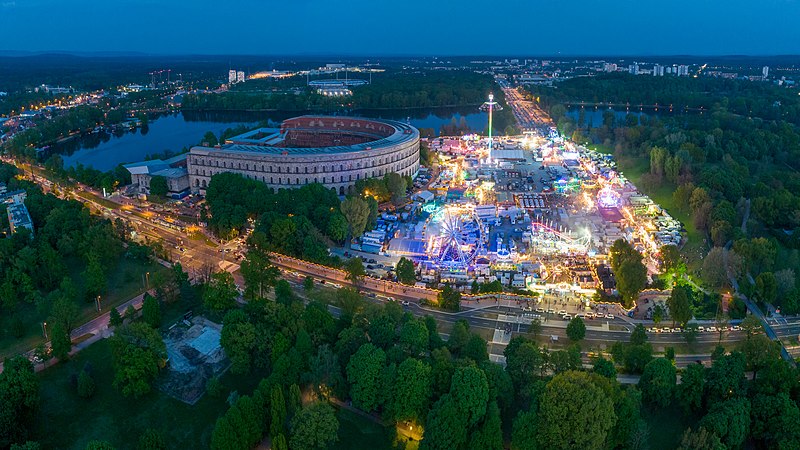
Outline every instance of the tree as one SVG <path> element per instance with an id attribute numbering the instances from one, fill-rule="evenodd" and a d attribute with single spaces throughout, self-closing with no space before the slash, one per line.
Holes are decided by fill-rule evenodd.
<path id="1" fill-rule="evenodd" d="M 237 309 L 228 312 L 223 319 L 223 326 L 220 337 L 220 343 L 231 361 L 231 372 L 235 374 L 240 374 L 249 373 L 252 360 L 252 354 L 256 347 L 256 339 L 257 333 L 255 325 L 247 320 L 245 313 L 241 310 Z"/>
<path id="2" fill-rule="evenodd" d="M 738 448 L 743 444 L 749 433 L 750 419 L 750 402 L 745 398 L 734 398 L 713 404 L 706 415 L 700 422 L 700 426 L 719 436 L 722 442 L 730 448 Z"/>
<path id="3" fill-rule="evenodd" d="M 145 293 L 141 311 L 142 311 L 142 318 L 145 323 L 155 329 L 159 329 L 161 325 L 161 311 L 159 301 L 154 297 L 146 293 Z"/>
<path id="4" fill-rule="evenodd" d="M 256 248 L 247 251 L 246 259 L 242 261 L 241 268 L 241 272 L 245 282 L 245 297 L 249 299 L 258 298 L 264 298 L 269 291 L 270 287 L 274 286 L 280 274 L 278 268 L 273 266 L 266 252 Z"/>
<path id="5" fill-rule="evenodd" d="M 571 319 L 566 329 L 566 333 L 570 340 L 574 342 L 578 342 L 584 339 L 586 332 L 586 327 L 583 320 L 579 317 L 574 317 L 576 318 Z"/>
<path id="6" fill-rule="evenodd" d="M 51 328 L 50 332 L 52 351 L 53 356 L 61 360 L 65 360 L 69 357 L 69 353 L 71 350 L 72 343 L 70 337 L 60 322 L 55 322 Z"/>
<path id="7" fill-rule="evenodd" d="M 450 311 L 459 311 L 460 307 L 461 293 L 453 289 L 449 284 L 445 284 L 442 290 L 437 294 L 437 300 L 439 307 L 445 310 Z"/>
<path id="8" fill-rule="evenodd" d="M 503 435 L 501 427 L 501 421 L 500 410 L 496 402 L 493 401 L 488 404 L 486 416 L 481 424 L 480 423 L 470 437 L 468 448 L 474 449 L 503 450 Z"/>
<path id="9" fill-rule="evenodd" d="M 772 272 L 763 272 L 756 277 L 755 296 L 761 301 L 765 303 L 771 304 L 775 302 L 777 295 L 777 291 L 778 289 L 776 277 Z"/>
<path id="10" fill-rule="evenodd" d="M 85 281 L 85 289 L 87 297 L 92 300 L 105 291 L 107 286 L 107 277 L 99 258 L 94 253 L 90 253 L 88 260 L 88 263 L 86 269 L 82 274 Z"/>
<path id="11" fill-rule="evenodd" d="M 122 325 L 123 321 L 122 317 L 116 307 L 113 307 L 109 313 L 109 325 L 112 327 L 116 327 Z"/>
<path id="12" fill-rule="evenodd" d="M 216 421 L 211 438 L 211 449 L 216 450 L 243 450 L 247 448 L 245 444 L 242 441 L 240 432 L 234 426 L 231 422 L 227 414 L 221 417 Z"/>
<path id="13" fill-rule="evenodd" d="M 720 356 L 714 360 L 712 366 L 708 371 L 705 378 L 705 385 L 706 399 L 709 404 L 741 396 L 746 392 L 746 385 L 745 370 L 746 364 L 744 356 L 740 353 L 735 351 L 727 355 Z"/>
<path id="14" fill-rule="evenodd" d="M 638 298 L 639 293 L 643 290 L 647 282 L 647 269 L 640 260 L 631 259 L 623 261 L 615 273 L 616 277 L 617 289 L 622 297 L 626 306 L 632 305 Z"/>
<path id="15" fill-rule="evenodd" d="M 95 391 L 95 383 L 93 378 L 90 372 L 84 367 L 81 371 L 78 376 L 77 383 L 77 392 L 79 397 L 87 399 L 92 397 Z"/>
<path id="16" fill-rule="evenodd" d="M 594 362 L 593 366 L 592 371 L 604 377 L 614 380 L 616 379 L 617 373 L 616 368 L 613 362 L 609 360 L 602 357 L 598 357 Z"/>
<path id="17" fill-rule="evenodd" d="M 210 147 L 213 147 L 219 144 L 219 142 L 217 136 L 211 131 L 207 131 L 204 135 L 202 141 L 205 144 Z"/>
<path id="18" fill-rule="evenodd" d="M 797 423 L 800 423 L 800 410 L 795 402 L 785 393 L 774 395 L 768 395 L 758 394 L 753 398 L 751 408 L 752 428 L 750 433 L 753 439 L 764 442 L 768 448 L 797 448 L 797 444 L 800 443 L 800 433 L 797 429 Z"/>
<path id="19" fill-rule="evenodd" d="M 347 367 L 347 378 L 351 385 L 351 397 L 356 406 L 366 411 L 374 411 L 379 405 L 379 391 L 383 388 L 380 384 L 380 376 L 386 361 L 386 354 L 380 349 L 368 343 L 361 346 L 355 354 L 351 357 Z"/>
<path id="20" fill-rule="evenodd" d="M 384 175 L 384 181 L 391 196 L 391 199 L 394 204 L 400 204 L 404 199 L 406 195 L 407 186 L 405 178 L 399 174 L 394 172 Z"/>
<path id="21" fill-rule="evenodd" d="M 285 429 L 287 414 L 285 398 L 283 394 L 283 387 L 279 384 L 274 384 L 271 389 L 269 407 L 270 405 L 270 436 L 276 436 L 283 433 Z"/>
<path id="22" fill-rule="evenodd" d="M 641 345 L 647 343 L 648 337 L 645 328 L 641 324 L 637 324 L 632 332 L 629 340 L 631 345 Z"/>
<path id="23" fill-rule="evenodd" d="M 660 260 L 661 266 L 665 273 L 677 273 L 685 270 L 685 263 L 683 263 L 679 250 L 676 245 L 666 245 L 661 247 L 660 252 Z"/>
<path id="24" fill-rule="evenodd" d="M 167 442 L 162 433 L 152 428 L 148 428 L 140 436 L 137 448 L 139 450 L 167 450 L 168 448 Z"/>
<path id="25" fill-rule="evenodd" d="M 76 324 L 78 317 L 78 307 L 75 301 L 74 290 L 71 293 L 63 289 L 65 282 L 62 281 L 62 286 L 59 290 L 59 295 L 53 304 L 50 314 L 50 322 L 54 324 L 59 323 L 65 332 L 70 335 Z M 71 281 L 67 284 L 71 285 Z"/>
<path id="26" fill-rule="evenodd" d="M 428 349 L 428 343 L 429 339 L 428 330 L 423 321 L 418 319 L 410 319 L 404 324 L 400 334 L 399 342 L 410 354 L 416 356 Z"/>
<path id="27" fill-rule="evenodd" d="M 447 450 L 459 448 L 467 441 L 467 426 L 466 419 L 460 409 L 458 404 L 450 394 L 445 394 L 437 401 L 431 409 L 427 417 L 424 438 L 420 445 L 420 449 L 425 450 Z"/>
<path id="28" fill-rule="evenodd" d="M 114 360 L 115 375 L 113 385 L 121 390 L 124 396 L 137 398 L 151 391 L 151 384 L 154 380 L 166 356 L 166 348 L 158 331 L 142 323 L 132 323 L 116 330 L 115 335 L 109 339 Z"/>
<path id="29" fill-rule="evenodd" d="M 419 421 L 427 409 L 429 400 L 432 393 L 431 388 L 431 369 L 429 365 L 415 358 L 407 358 L 398 367 L 396 380 L 392 388 L 393 392 L 389 409 L 394 420 L 398 422 L 408 420 Z"/>
<path id="30" fill-rule="evenodd" d="M 702 364 L 696 363 L 687 366 L 683 371 L 681 378 L 681 383 L 676 386 L 676 393 L 675 398 L 687 414 L 698 411 L 702 408 L 703 395 L 705 384 L 705 369 Z"/>
<path id="31" fill-rule="evenodd" d="M 291 420 L 291 436 L 289 441 L 290 447 L 295 450 L 311 450 L 328 448 L 332 444 L 337 441 L 339 424 L 333 408 L 327 402 L 316 402 L 305 407 Z"/>
<path id="32" fill-rule="evenodd" d="M 222 311 L 233 308 L 236 303 L 236 298 L 238 294 L 233 277 L 229 272 L 219 272 L 211 275 L 211 279 L 205 287 L 203 294 L 203 299 L 205 306 L 213 310 Z"/>
<path id="33" fill-rule="evenodd" d="M 14 442 L 24 441 L 36 415 L 40 401 L 39 388 L 39 378 L 35 375 L 32 363 L 21 355 L 5 360 L 3 370 L 0 374 L 0 446 L 7 447 Z"/>
<path id="34" fill-rule="evenodd" d="M 162 197 L 166 196 L 169 191 L 169 188 L 167 180 L 164 176 L 152 176 L 150 180 L 150 185 L 149 192 L 152 196 Z"/>
<path id="35" fill-rule="evenodd" d="M 314 288 L 314 278 L 311 276 L 306 276 L 303 281 L 303 288 L 306 293 L 310 293 Z"/>
<path id="36" fill-rule="evenodd" d="M 348 197 L 341 203 L 340 208 L 341 212 L 344 216 L 349 226 L 349 237 L 356 237 L 361 236 L 364 232 L 367 224 L 370 211 L 368 203 L 364 200 L 358 197 Z"/>
<path id="37" fill-rule="evenodd" d="M 757 379 L 757 373 L 771 362 L 780 359 L 780 344 L 774 342 L 764 334 L 758 334 L 748 337 L 738 345 L 738 350 L 744 355 L 747 368 L 753 372 L 753 379 Z"/>
<path id="38" fill-rule="evenodd" d="M 458 367 L 454 374 L 451 382 L 450 395 L 457 405 L 468 426 L 472 426 L 479 422 L 485 414 L 489 397 L 489 392 L 488 381 L 484 372 L 475 366 Z"/>
<path id="39" fill-rule="evenodd" d="M 416 282 L 416 276 L 414 266 L 412 261 L 403 257 L 401 257 L 396 266 L 396 272 L 398 281 L 403 284 L 412 285 Z"/>
<path id="40" fill-rule="evenodd" d="M 125 310 L 124 317 L 123 315 L 124 320 L 126 320 L 130 323 L 131 323 L 136 319 L 137 311 L 133 305 L 134 304 L 130 304 Z"/>
<path id="41" fill-rule="evenodd" d="M 760 334 L 764 332 L 763 324 L 759 318 L 752 314 L 750 314 L 744 318 L 740 324 L 742 330 L 745 334 L 747 338 L 749 338 L 755 335 Z"/>
<path id="42" fill-rule="evenodd" d="M 584 372 L 569 371 L 555 376 L 547 385 L 540 399 L 538 419 L 538 441 L 540 448 L 555 449 L 604 449 L 606 437 L 617 420 L 612 400 L 608 398 L 603 389 L 597 385 L 590 375 Z"/>
<path id="43" fill-rule="evenodd" d="M 539 431 L 538 422 L 538 416 L 536 411 L 522 411 L 518 413 L 513 422 L 511 445 L 512 450 L 536 450 L 539 448 L 537 442 L 537 436 Z"/>
<path id="44" fill-rule="evenodd" d="M 344 265 L 343 268 L 346 274 L 346 279 L 352 283 L 358 289 L 363 281 L 363 279 L 366 274 L 362 259 L 360 257 L 357 257 L 347 260 Z"/>
<path id="45" fill-rule="evenodd" d="M 645 365 L 642 375 L 640 378 L 638 385 L 646 402 L 651 403 L 663 408 L 668 406 L 672 399 L 673 391 L 676 385 L 676 370 L 671 361 L 665 358 L 655 358 Z"/>
<path id="46" fill-rule="evenodd" d="M 667 301 L 667 305 L 669 309 L 673 324 L 673 328 L 677 322 L 681 327 L 685 327 L 688 322 L 692 317 L 692 312 L 688 288 L 683 285 L 678 285 L 673 288 Z"/>

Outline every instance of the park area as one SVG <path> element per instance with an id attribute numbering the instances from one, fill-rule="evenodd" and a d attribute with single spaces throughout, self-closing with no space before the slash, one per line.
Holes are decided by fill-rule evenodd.
<path id="1" fill-rule="evenodd" d="M 21 302 L 17 306 L 17 311 L 12 315 L 0 315 L 0 358 L 5 358 L 28 351 L 45 342 L 43 335 L 42 323 L 47 321 L 50 308 L 49 304 L 39 305 Z M 166 268 L 157 263 L 149 261 L 145 262 L 130 258 L 120 258 L 116 267 L 108 273 L 107 282 L 109 288 L 107 293 L 101 297 L 103 311 L 107 312 L 110 307 L 119 305 L 142 293 L 144 289 L 144 275 L 149 272 L 151 280 Z M 99 315 L 94 301 L 79 303 L 79 315 L 75 323 L 82 324 L 87 322 Z M 79 293 L 83 291 L 81 272 L 84 264 L 80 262 L 76 262 L 68 266 L 72 268 L 69 274 L 76 283 L 76 287 Z"/>

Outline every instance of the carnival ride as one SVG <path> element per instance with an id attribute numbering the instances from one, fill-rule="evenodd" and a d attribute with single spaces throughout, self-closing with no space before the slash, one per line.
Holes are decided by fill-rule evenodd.
<path id="1" fill-rule="evenodd" d="M 620 194 L 609 186 L 605 186 L 598 192 L 597 197 L 598 206 L 601 208 L 614 208 L 620 206 Z"/>
<path id="2" fill-rule="evenodd" d="M 544 223 L 537 221 L 533 221 L 530 226 L 531 234 L 531 248 L 535 254 L 541 254 L 550 255 L 554 254 L 569 255 L 582 255 L 588 253 L 591 236 L 588 232 L 577 234 L 558 230 Z"/>
<path id="3" fill-rule="evenodd" d="M 431 215 L 427 228 L 428 239 L 427 252 L 429 260 L 439 267 L 464 270 L 472 264 L 485 248 L 484 243 L 484 233 L 483 226 L 473 209 L 467 206 L 447 205 L 440 208 Z"/>

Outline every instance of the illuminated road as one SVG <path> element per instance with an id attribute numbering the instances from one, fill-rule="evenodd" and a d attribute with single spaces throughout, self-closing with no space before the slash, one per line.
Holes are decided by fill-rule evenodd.
<path id="1" fill-rule="evenodd" d="M 539 107 L 537 103 L 525 99 L 523 95 L 516 88 L 504 87 L 503 90 L 506 101 L 511 107 L 514 114 L 521 128 L 525 131 L 531 131 L 538 130 L 541 132 L 553 125 L 552 121 L 549 116 Z"/>

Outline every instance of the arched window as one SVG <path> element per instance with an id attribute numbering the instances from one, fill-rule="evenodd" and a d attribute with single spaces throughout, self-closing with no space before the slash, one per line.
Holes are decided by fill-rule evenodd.
<path id="1" fill-rule="evenodd" d="M 339 195 L 345 195 L 344 191 L 344 187 L 342 186 L 340 186 L 339 191 Z"/>

